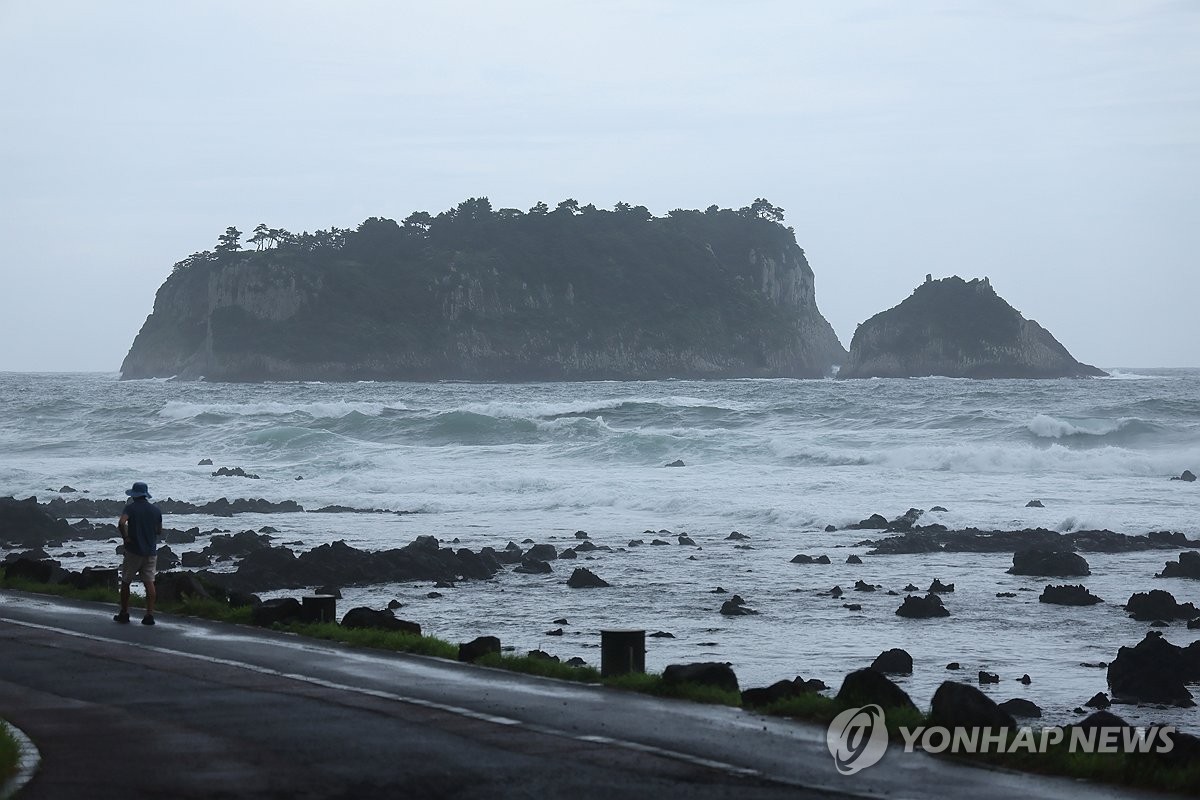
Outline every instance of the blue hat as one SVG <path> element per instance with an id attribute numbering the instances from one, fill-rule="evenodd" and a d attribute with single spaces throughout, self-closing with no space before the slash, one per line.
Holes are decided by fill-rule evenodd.
<path id="1" fill-rule="evenodd" d="M 151 497 L 146 483 L 138 481 L 139 482 L 134 482 L 132 488 L 126 491 L 125 494 L 131 498 L 144 497 L 148 499 Z"/>

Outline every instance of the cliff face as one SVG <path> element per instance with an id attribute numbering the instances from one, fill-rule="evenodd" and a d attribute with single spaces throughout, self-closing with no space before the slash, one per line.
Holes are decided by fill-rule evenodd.
<path id="1" fill-rule="evenodd" d="M 978 378 L 1045 378 L 1105 376 L 1104 371 L 1077 361 L 1051 334 L 1034 321 L 1026 319 L 995 293 L 986 278 L 967 282 L 956 276 L 936 281 L 928 280 L 897 306 L 880 313 L 858 326 L 853 338 L 848 359 L 839 372 L 841 378 L 944 376 Z"/>
<path id="2" fill-rule="evenodd" d="M 516 217 L 478 229 L 409 229 L 381 220 L 322 247 L 284 247 L 252 253 L 203 254 L 177 269 L 159 289 L 154 306 L 122 365 L 123 378 L 160 377 L 218 380 L 546 380 L 758 376 L 826 376 L 847 355 L 815 304 L 813 272 L 788 229 L 767 220 L 713 212 L 674 212 L 670 218 L 625 219 L 584 214 Z"/>

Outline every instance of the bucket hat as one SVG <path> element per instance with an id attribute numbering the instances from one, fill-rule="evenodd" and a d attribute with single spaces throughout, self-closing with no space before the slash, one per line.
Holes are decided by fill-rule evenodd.
<path id="1" fill-rule="evenodd" d="M 125 491 L 125 494 L 131 498 L 144 497 L 148 499 L 151 497 L 146 483 L 140 481 L 134 482 L 131 489 Z"/>

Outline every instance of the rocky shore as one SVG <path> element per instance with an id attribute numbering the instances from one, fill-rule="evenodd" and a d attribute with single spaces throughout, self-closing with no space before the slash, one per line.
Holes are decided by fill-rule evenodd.
<path id="1" fill-rule="evenodd" d="M 457 582 L 494 580 L 507 572 L 534 576 L 557 574 L 554 563 L 631 550 L 646 539 L 630 540 L 628 548 L 595 544 L 580 530 L 569 547 L 531 541 L 474 549 L 444 545 L 433 536 L 419 536 L 403 547 L 367 552 L 337 540 L 301 551 L 276 541 L 275 530 L 265 527 L 261 531 L 167 530 L 160 556 L 160 593 L 164 598 L 198 596 L 254 607 L 258 624 L 313 618 L 302 597 L 261 601 L 256 593 L 291 589 L 337 596 L 344 587 L 420 582 L 451 589 Z M 1157 577 L 1197 577 L 1200 543 L 1172 531 L 1129 536 L 1099 529 L 1061 533 L 1040 528 L 1014 531 L 949 530 L 938 524 L 919 525 L 923 512 L 913 509 L 890 520 L 877 513 L 848 528 L 848 532 L 877 529 L 881 537 L 853 541 L 872 558 L 931 553 L 1012 553 L 1011 574 L 1054 578 L 1090 575 L 1090 567 L 1083 555 L 1165 550 L 1171 557 Z M 116 569 L 88 568 L 74 572 L 48 556 L 46 548 L 61 547 L 65 542 L 107 539 L 119 550 L 115 526 L 110 523 L 68 522 L 59 514 L 110 510 L 101 502 L 0 498 L 0 542 L 5 545 L 4 569 L 9 577 L 81 587 L 113 585 Z M 1105 665 L 1110 693 L 1103 703 L 1164 704 L 1185 707 L 1195 704 L 1191 685 L 1200 682 L 1200 640 L 1183 647 L 1170 643 L 1160 630 L 1152 630 L 1141 642 L 1120 648 Z M 859 579 L 849 591 L 895 596 L 894 615 L 925 625 L 953 624 L 955 585 L 934 578 L 924 591 L 911 583 L 893 588 Z M 1162 589 L 1132 592 L 1122 606 L 1129 617 L 1159 626 L 1179 622 L 1200 629 L 1200 609 Z M 358 608 L 343 618 L 342 625 L 420 631 L 419 623 L 396 618 L 393 609 Z M 1038 601 L 1046 604 L 1083 607 L 1105 603 L 1081 585 L 1047 583 Z M 744 693 L 747 706 L 814 691 L 819 682 L 798 678 Z M 266 513 L 261 508 L 299 508 L 298 504 L 222 500 L 203 505 L 185 504 L 185 508 L 223 508 L 235 513 Z M 563 583 L 572 589 L 609 589 L 611 583 L 590 568 L 575 567 Z M 722 617 L 752 617 L 759 613 L 751 600 L 734 594 L 719 605 Z M 642 535 L 664 545 L 699 550 L 704 546 L 688 535 L 648 530 Z M 911 655 L 888 651 L 875 664 L 884 672 L 912 672 Z M 791 558 L 797 569 L 819 570 L 835 564 L 826 554 Z M 697 675 L 722 675 L 718 683 L 737 686 L 721 669 L 707 664 Z M 751 537 L 736 532 L 725 537 L 732 547 L 748 549 Z M 981 685 L 998 680 L 992 672 L 979 670 Z M 837 586 L 823 594 L 836 599 L 848 593 Z M 181 558 L 170 545 L 192 545 Z M 843 603 L 848 610 L 861 613 L 862 603 Z M 864 559 L 852 554 L 844 563 L 862 565 Z"/>

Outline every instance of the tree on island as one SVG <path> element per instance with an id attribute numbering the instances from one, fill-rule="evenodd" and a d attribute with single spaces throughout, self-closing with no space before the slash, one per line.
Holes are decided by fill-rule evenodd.
<path id="1" fill-rule="evenodd" d="M 218 243 L 215 249 L 217 253 L 222 254 L 236 252 L 240 251 L 240 237 L 242 234 L 235 226 L 228 226 L 225 233 L 218 237 Z"/>
<path id="2" fill-rule="evenodd" d="M 784 209 L 772 205 L 769 201 L 764 198 L 756 198 L 751 205 L 740 210 L 744 215 L 756 217 L 774 223 L 782 223 L 784 219 Z"/>

